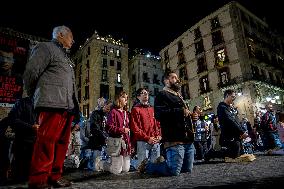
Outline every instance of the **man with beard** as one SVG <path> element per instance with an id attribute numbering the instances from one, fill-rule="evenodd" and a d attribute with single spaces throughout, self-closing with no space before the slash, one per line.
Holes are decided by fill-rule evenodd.
<path id="1" fill-rule="evenodd" d="M 180 94 L 179 95 L 180 85 L 179 80 L 176 73 L 168 69 L 164 76 L 164 82 L 165 86 L 163 90 L 159 92 L 155 99 L 154 108 L 155 117 L 160 123 L 162 135 L 162 142 L 164 142 L 165 155 L 166 161 L 155 163 L 148 162 L 147 160 L 144 160 L 138 168 L 139 172 L 145 172 L 148 174 L 155 174 L 167 176 L 176 176 L 183 172 L 191 172 L 193 167 L 194 157 L 194 153 L 195 149 L 193 143 L 194 139 L 194 135 L 190 119 L 190 115 L 191 113 L 186 106 Z"/>

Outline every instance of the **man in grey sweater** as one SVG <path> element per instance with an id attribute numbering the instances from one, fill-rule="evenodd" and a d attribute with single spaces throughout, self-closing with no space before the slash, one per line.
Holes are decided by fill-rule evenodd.
<path id="1" fill-rule="evenodd" d="M 54 187 L 66 187 L 71 185 L 70 182 L 62 178 L 63 165 L 68 146 L 71 130 L 71 124 L 74 118 L 79 112 L 78 104 L 76 96 L 75 79 L 73 67 L 74 65 L 70 59 L 67 52 L 72 46 L 73 42 L 73 36 L 71 30 L 65 26 L 58 26 L 53 29 L 52 37 L 52 41 L 39 43 L 33 48 L 25 70 L 23 78 L 26 89 L 29 96 L 33 96 L 34 103 L 34 107 L 38 115 L 37 121 L 40 126 L 37 132 L 37 137 L 34 148 L 29 178 L 29 188 L 49 188 L 51 184 Z"/>

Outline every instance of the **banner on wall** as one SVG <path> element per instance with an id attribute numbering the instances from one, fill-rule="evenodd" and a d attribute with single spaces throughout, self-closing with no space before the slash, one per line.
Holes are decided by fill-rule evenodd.
<path id="1" fill-rule="evenodd" d="M 0 107 L 9 107 L 15 103 L 16 99 L 21 98 L 23 90 L 23 84 L 22 77 L 27 61 L 29 49 L 29 40 L 18 37 L 14 37 L 4 34 L 0 33 Z"/>

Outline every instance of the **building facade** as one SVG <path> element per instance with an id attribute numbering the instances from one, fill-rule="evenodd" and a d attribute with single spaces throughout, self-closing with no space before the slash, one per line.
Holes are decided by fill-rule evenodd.
<path id="1" fill-rule="evenodd" d="M 97 99 L 101 97 L 112 100 L 114 99 L 115 94 L 123 90 L 129 94 L 128 65 L 128 45 L 123 43 L 119 40 L 114 40 L 111 36 L 103 37 L 99 36 L 96 31 L 91 38 L 87 39 L 83 46 L 76 52 L 73 58 L 75 62 L 76 67 L 75 68 L 76 82 L 78 93 L 78 98 L 81 110 L 84 116 L 88 117 L 90 113 L 94 110 L 97 105 Z"/>
<path id="2" fill-rule="evenodd" d="M 160 55 L 162 58 L 163 69 L 170 68 L 176 71 L 181 79 L 182 83 L 182 94 L 191 109 L 196 105 L 202 106 L 205 112 L 216 113 L 216 109 L 220 101 L 223 101 L 223 92 L 229 88 L 235 89 L 238 93 L 238 97 L 235 102 L 235 106 L 238 108 L 240 117 L 246 117 L 252 122 L 256 111 L 263 110 L 268 101 L 274 104 L 277 111 L 284 111 L 283 106 L 284 91 L 283 88 L 283 74 L 284 42 L 281 36 L 272 32 L 267 23 L 256 16 L 237 2 L 231 2 L 212 13 L 201 20 L 160 51 Z"/>
<path id="3" fill-rule="evenodd" d="M 151 105 L 155 104 L 154 103 L 154 98 L 157 94 L 163 87 L 162 79 L 163 75 L 163 70 L 161 66 L 161 58 L 158 56 L 151 55 L 151 53 L 145 53 L 137 52 L 131 59 L 129 62 L 129 66 L 130 90 L 130 97 L 131 95 L 130 105 L 132 106 L 133 103 L 135 99 L 136 93 L 135 95 L 136 90 L 142 87 L 143 87 L 149 90 L 150 98 L 149 100 Z"/>

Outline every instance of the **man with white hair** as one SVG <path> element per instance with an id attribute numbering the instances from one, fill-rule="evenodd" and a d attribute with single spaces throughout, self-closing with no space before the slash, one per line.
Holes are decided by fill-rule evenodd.
<path id="1" fill-rule="evenodd" d="M 68 146 L 71 130 L 71 124 L 74 118 L 79 118 L 79 109 L 76 96 L 75 77 L 73 67 L 74 65 L 68 56 L 68 52 L 74 42 L 71 30 L 65 26 L 58 26 L 53 29 L 52 37 L 52 41 L 39 43 L 33 48 L 23 76 L 26 89 L 29 96 L 33 96 L 35 109 L 38 115 L 37 121 L 40 126 L 38 130 L 32 158 L 29 179 L 29 188 L 49 188 L 51 184 L 54 187 L 67 187 L 72 184 L 68 181 L 62 178 L 63 165 Z"/>

